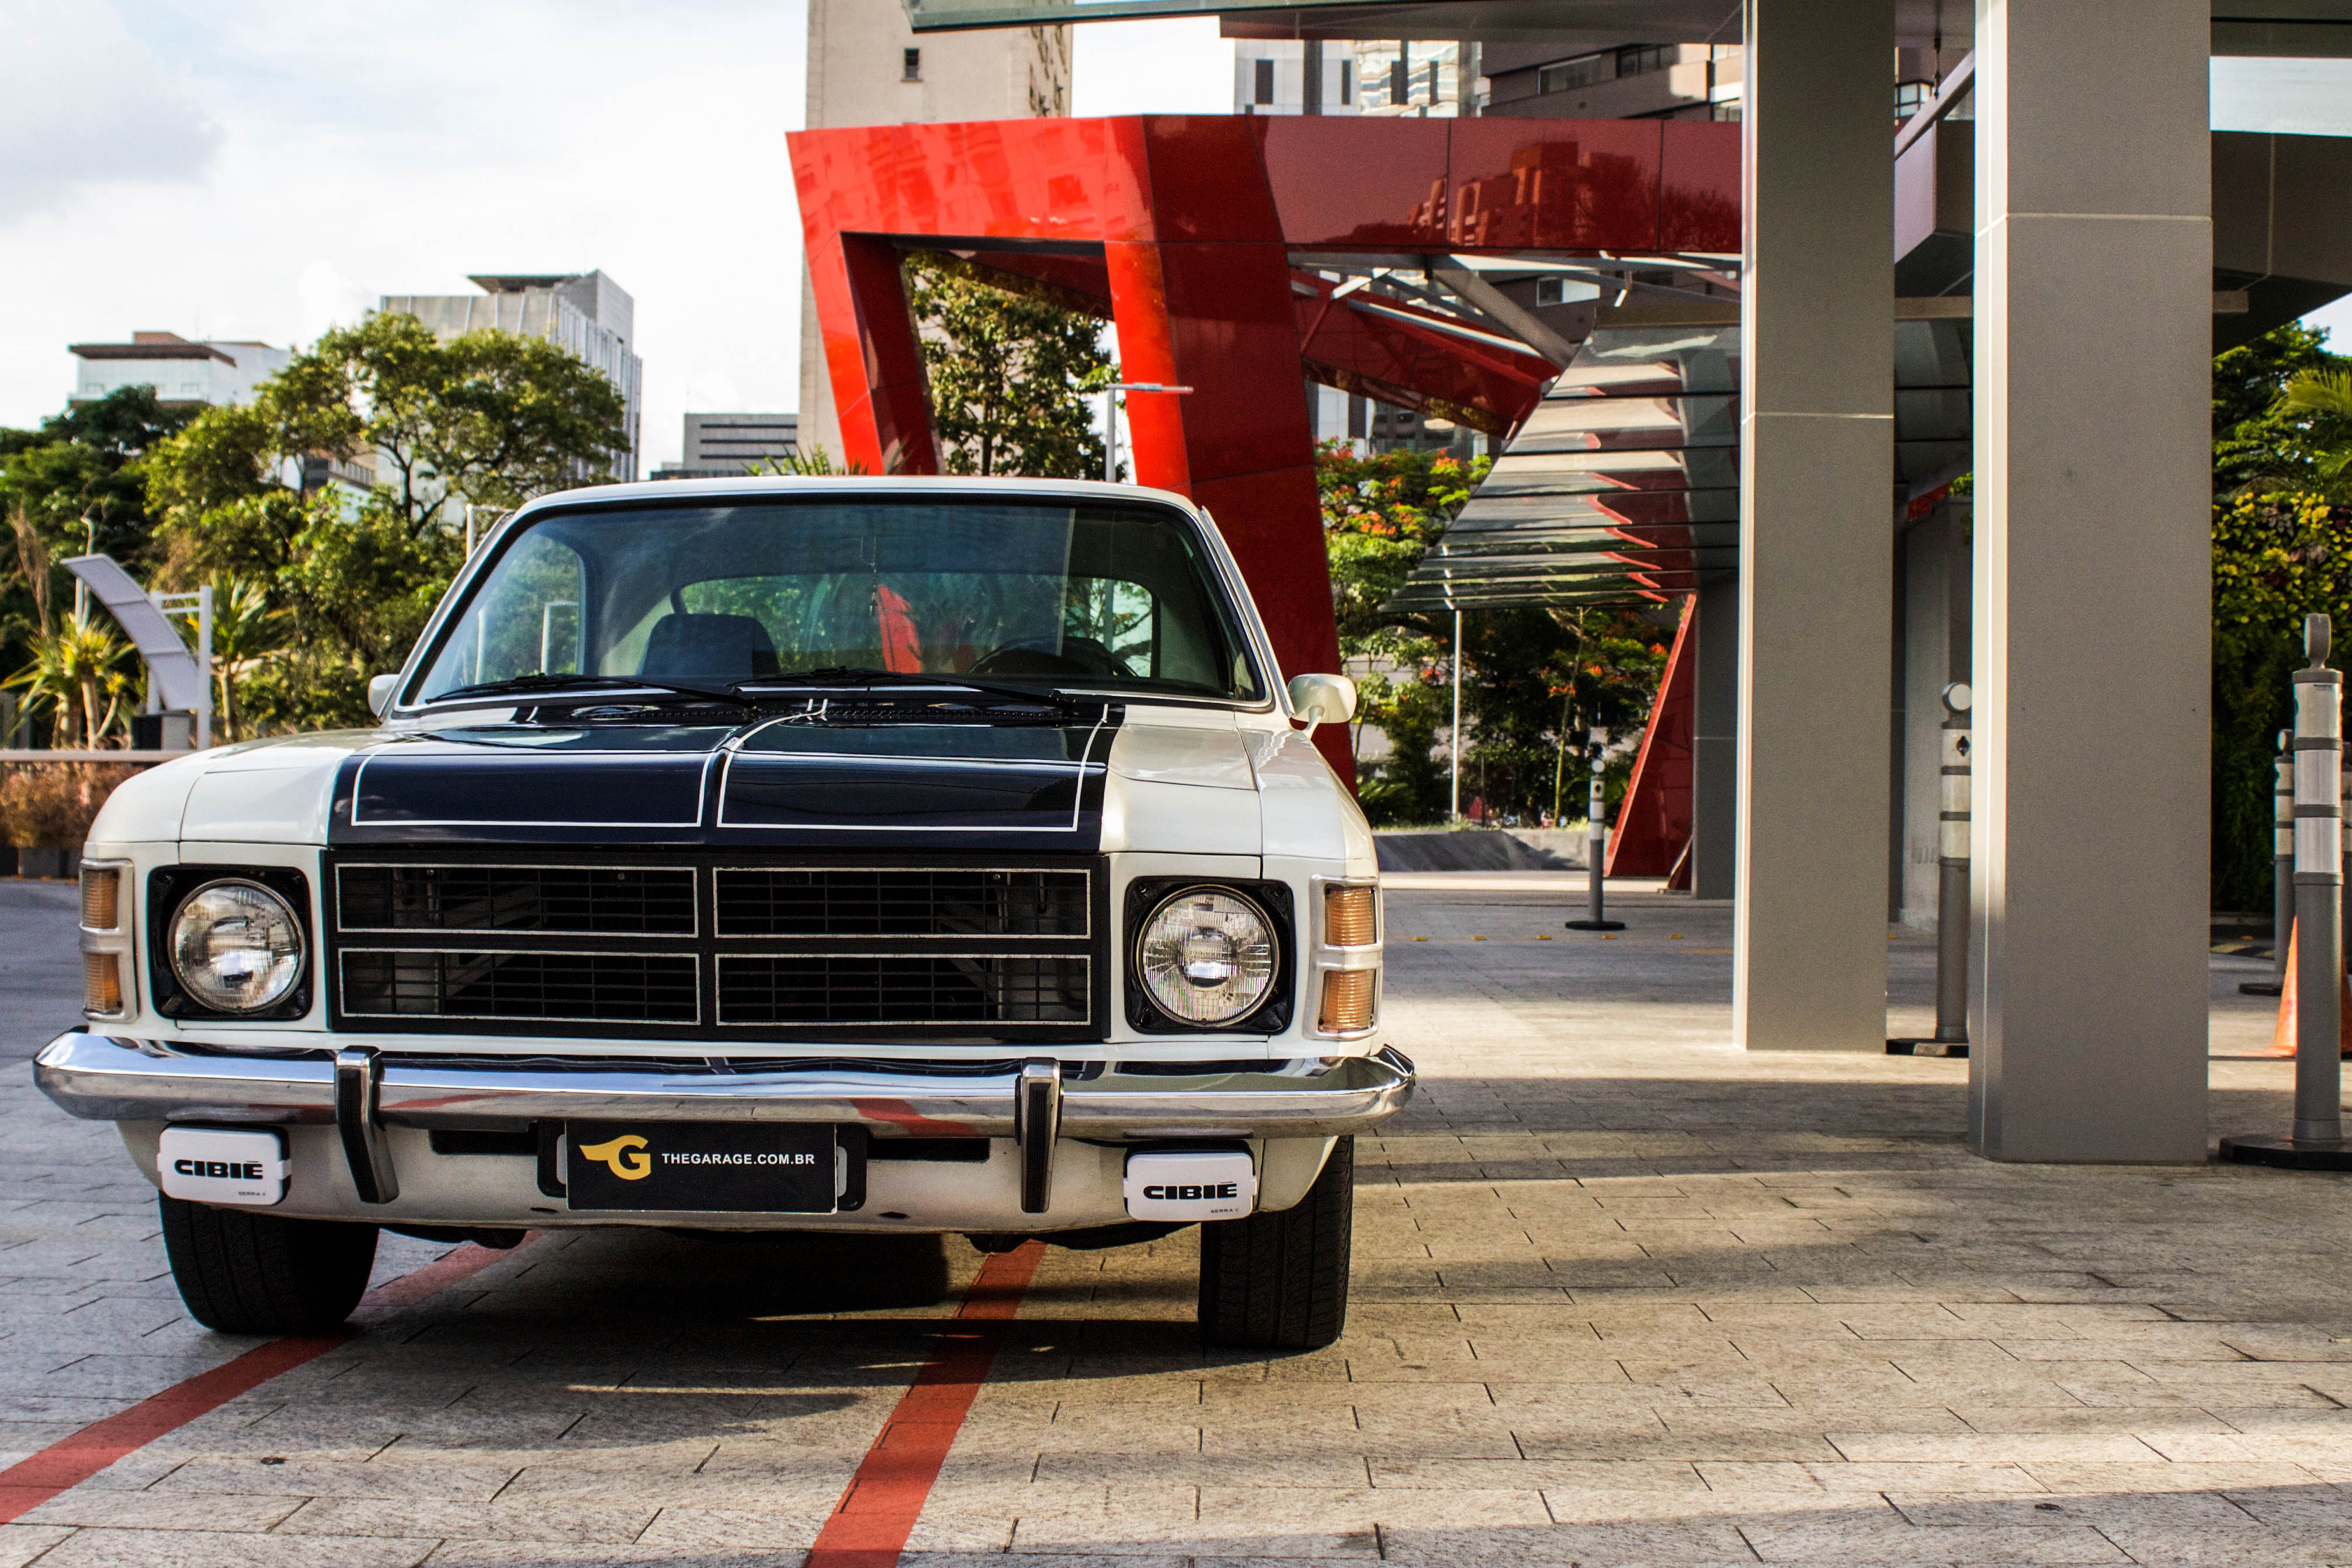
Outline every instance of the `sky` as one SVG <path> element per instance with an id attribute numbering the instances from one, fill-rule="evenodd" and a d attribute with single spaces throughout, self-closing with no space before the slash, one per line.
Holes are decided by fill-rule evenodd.
<path id="1" fill-rule="evenodd" d="M 0 425 L 26 426 L 61 407 L 73 378 L 68 342 L 123 340 L 135 329 L 298 345 L 357 317 L 384 293 L 467 293 L 467 274 L 604 269 L 635 297 L 637 349 L 646 363 L 646 466 L 677 457 L 683 412 L 792 410 L 798 397 L 800 229 L 782 136 L 802 121 L 805 13 L 797 0 L 412 0 L 395 9 L 285 0 L 0 0 Z M 1074 109 L 1078 114 L 1230 110 L 1231 52 L 1211 18 L 1076 26 Z M 2223 60 L 2214 68 L 2215 125 L 2352 135 L 2352 61 Z M 2352 302 L 2317 316 L 2352 344 Z"/>
<path id="2" fill-rule="evenodd" d="M 299 0 L 0 0 L 0 426 L 26 426 L 60 409 L 74 380 L 68 342 L 124 340 L 135 329 L 298 345 L 373 307 L 383 293 L 469 293 L 468 273 L 604 270 L 632 294 L 646 388 L 646 467 L 678 457 L 684 411 L 791 411 L 798 401 L 800 229 L 782 136 L 803 119 L 805 13 L 794 0 L 414 0 L 395 8 Z M 1093 25 L 1076 29 L 1076 111 L 1229 110 L 1231 53 L 1212 20 Z"/>

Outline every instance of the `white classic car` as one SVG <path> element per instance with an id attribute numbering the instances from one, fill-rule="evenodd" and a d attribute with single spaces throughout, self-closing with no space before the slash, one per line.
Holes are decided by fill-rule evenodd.
<path id="1" fill-rule="evenodd" d="M 460 574 L 401 674 L 376 678 L 378 728 L 228 745 L 156 767 L 120 787 L 95 823 L 81 867 L 86 1023 L 39 1053 L 39 1087 L 74 1116 L 114 1121 L 159 1198 L 173 1275 L 194 1317 L 226 1332 L 301 1331 L 341 1320 L 363 1291 L 379 1231 L 509 1247 L 534 1226 L 961 1233 L 989 1249 L 1031 1237 L 1104 1247 L 1201 1224 L 1200 1323 L 1213 1343 L 1320 1346 L 1341 1331 L 1349 1276 L 1353 1138 L 1402 1108 L 1413 1068 L 1378 1039 L 1382 935 L 1372 836 L 1310 734 L 1352 711 L 1354 689 L 1336 675 L 1282 679 L 1239 573 L 1208 518 L 1177 495 L 1097 483 L 933 479 L 743 479 L 608 487 L 542 498 L 507 520 Z"/>

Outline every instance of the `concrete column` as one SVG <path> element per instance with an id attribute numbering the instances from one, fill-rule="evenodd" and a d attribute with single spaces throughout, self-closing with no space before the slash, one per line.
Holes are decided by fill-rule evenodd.
<path id="1" fill-rule="evenodd" d="M 1893 0 L 1746 0 L 1738 882 L 1735 941 L 1735 1034 L 1747 1049 L 1884 1050 L 1886 753 L 1891 583 Z"/>
<path id="2" fill-rule="evenodd" d="M 1740 589 L 1736 573 L 1724 571 L 1700 573 L 1695 626 L 1696 656 L 1694 706 L 1692 893 L 1697 899 L 1732 900 L 1737 887 L 1738 799 L 1738 612 Z"/>
<path id="3" fill-rule="evenodd" d="M 1971 1146 L 1990 1158 L 2030 1161 L 2201 1161 L 2206 1158 L 2210 236 L 2207 0 L 2141 0 L 2123 34 L 2105 0 L 1977 0 L 1976 481 Z"/>

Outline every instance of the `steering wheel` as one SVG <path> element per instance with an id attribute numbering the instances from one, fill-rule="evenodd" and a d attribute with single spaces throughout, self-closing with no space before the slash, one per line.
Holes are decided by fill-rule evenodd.
<path id="1" fill-rule="evenodd" d="M 999 646 L 970 666 L 970 673 L 976 675 L 1127 677 L 1131 673 L 1109 648 L 1095 638 L 1064 637 L 1058 651 L 1045 639 L 1025 639 Z"/>

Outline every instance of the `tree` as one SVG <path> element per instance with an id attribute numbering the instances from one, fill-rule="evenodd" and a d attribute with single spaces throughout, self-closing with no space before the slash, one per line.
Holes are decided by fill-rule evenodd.
<path id="1" fill-rule="evenodd" d="M 2338 366 L 2343 363 L 2325 350 L 2326 331 L 2292 323 L 2214 356 L 2212 395 L 2212 432 L 2214 443 L 2214 489 L 2217 495 L 2274 489 L 2308 481 L 2314 476 L 2305 421 L 2281 406 L 2281 396 L 2298 376 Z"/>
<path id="2" fill-rule="evenodd" d="M 974 270 L 950 257 L 927 253 L 909 258 L 905 268 L 930 392 L 933 430 L 945 473 L 1048 478 L 1096 478 L 1103 473 L 1104 453 L 1086 390 L 1111 381 L 1111 363 L 1100 345 L 1100 323 L 1043 298 L 1013 293 L 980 280 Z"/>
<path id="3" fill-rule="evenodd" d="M 2339 627 L 2352 626 L 2352 506 L 2347 506 L 2345 474 L 2352 463 L 2352 420 L 2343 361 L 2325 350 L 2325 332 L 2294 324 L 2217 356 L 2214 363 L 2214 500 L 2212 526 L 2211 816 L 2210 887 L 2214 908 L 2264 910 L 2271 900 L 2274 734 L 2292 723 L 2289 676 L 2301 662 L 2301 621 L 2307 613 L 2328 613 Z"/>
<path id="4" fill-rule="evenodd" d="M 155 490 L 168 510 L 202 512 L 272 489 L 302 489 L 302 458 L 372 457 L 380 473 L 372 501 L 416 536 L 458 526 L 465 502 L 509 509 L 537 494 L 608 476 L 613 456 L 627 445 L 625 400 L 605 376 L 545 339 L 485 330 L 442 341 L 413 315 L 373 315 L 358 326 L 331 330 L 263 385 L 251 406 L 208 410 L 160 456 Z"/>
<path id="5" fill-rule="evenodd" d="M 152 386 L 134 384 L 46 419 L 38 430 L 0 429 L 0 510 L 7 517 L 18 570 L 0 585 L 0 668 L 56 662 L 57 648 L 37 651 L 36 640 L 58 634 L 53 603 L 71 594 L 58 560 L 96 550 L 114 556 L 139 571 L 153 565 L 152 521 L 145 497 L 146 461 L 153 449 L 189 422 L 194 410 L 163 408 Z M 44 685 L 26 687 L 34 709 L 48 705 L 61 737 L 74 724 L 79 699 Z"/>
<path id="6" fill-rule="evenodd" d="M 1360 798 L 1376 825 L 1400 825 L 1442 819 L 1449 793 L 1449 769 L 1432 754 L 1439 734 L 1451 730 L 1453 616 L 1436 612 L 1393 613 L 1385 607 L 1489 472 L 1491 461 L 1414 447 L 1360 457 L 1349 443 L 1334 441 L 1321 447 L 1317 466 L 1342 655 L 1370 668 L 1362 683 L 1357 723 L 1378 727 L 1390 742 L 1390 755 L 1373 770 L 1360 770 Z M 1622 737 L 1644 721 L 1664 662 L 1664 633 L 1632 609 L 1519 607 L 1481 609 L 1464 617 L 1465 797 L 1482 796 L 1491 813 L 1531 818 L 1552 806 L 1557 793 L 1585 790 L 1592 761 L 1585 737 L 1598 725 Z M 1606 766 L 1614 789 L 1621 796 L 1632 760 L 1621 750 Z"/>
<path id="7" fill-rule="evenodd" d="M 188 585 L 209 579 L 234 595 L 253 646 L 237 653 L 234 690 L 224 690 L 222 705 L 264 731 L 368 722 L 366 679 L 403 658 L 463 562 L 464 505 L 510 508 L 539 493 L 604 477 L 626 438 L 624 399 L 602 374 L 546 341 L 484 331 L 441 342 L 412 316 L 373 316 L 359 326 L 331 331 L 262 386 L 251 405 L 207 410 L 148 460 L 149 502 L 163 519 L 167 580 Z M 365 490 L 310 481 L 314 458 L 375 463 L 376 484 Z M 247 584 L 259 584 L 262 599 L 251 604 Z"/>

